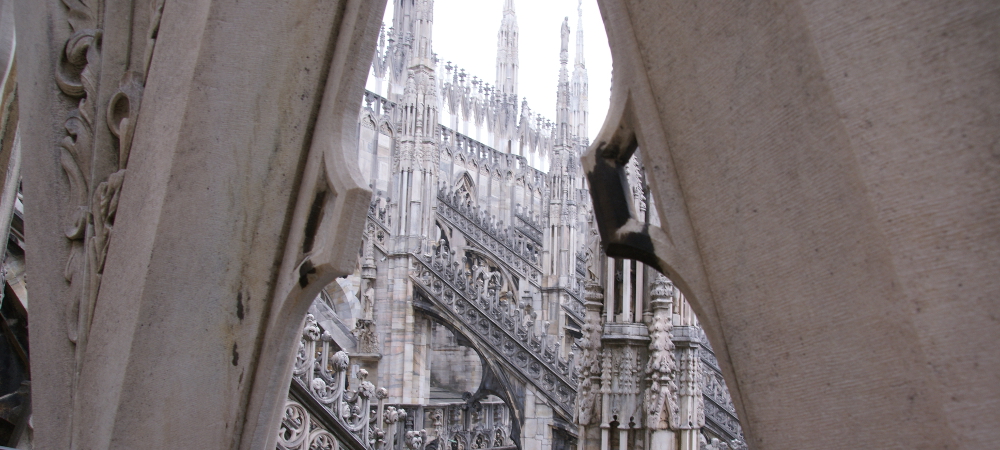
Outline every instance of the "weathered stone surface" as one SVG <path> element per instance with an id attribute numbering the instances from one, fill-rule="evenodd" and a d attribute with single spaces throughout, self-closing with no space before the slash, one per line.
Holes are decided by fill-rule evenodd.
<path id="1" fill-rule="evenodd" d="M 722 364 L 751 446 L 758 448 L 900 448 L 980 448 L 997 442 L 1000 361 L 996 350 L 1000 251 L 1000 179 L 996 151 L 1000 90 L 995 74 L 1000 65 L 996 34 L 1000 5 L 985 1 L 938 3 L 769 2 L 709 3 L 602 0 L 602 8 L 615 61 L 615 103 L 636 132 L 664 225 L 656 257 L 695 305 Z M 619 122 L 612 117 L 592 149 L 599 148 Z"/>
<path id="2" fill-rule="evenodd" d="M 32 309 L 32 342 L 35 352 L 35 419 L 41 448 L 274 448 L 275 428 L 287 390 L 295 331 L 318 290 L 353 267 L 370 192 L 362 187 L 355 165 L 346 163 L 343 149 L 354 149 L 359 97 L 384 5 L 377 2 L 237 2 L 207 0 L 166 4 L 132 144 L 132 152 L 93 317 L 74 347 L 67 336 L 69 290 L 62 272 L 71 243 L 64 234 L 66 217 L 76 212 L 58 156 L 65 111 L 52 78 L 68 33 L 64 5 L 58 1 L 19 4 L 19 23 L 46 25 L 18 27 L 26 80 L 20 87 L 24 99 L 25 147 L 38 154 L 25 160 L 25 195 L 33 200 L 27 227 L 31 229 L 29 270 L 39 299 Z M 110 1 L 94 11 L 104 13 L 105 60 L 89 61 L 88 68 L 103 67 L 105 77 L 122 63 L 114 49 L 129 43 L 118 20 L 149 5 L 144 2 Z M 96 110 L 95 129 L 99 137 L 107 104 L 102 83 L 86 96 Z M 146 28 L 137 24 L 138 48 Z"/>
<path id="3" fill-rule="evenodd" d="M 997 158 L 1000 52 L 995 37 L 1000 5 L 983 0 L 913 4 L 758 0 L 737 3 L 601 0 L 615 60 L 615 103 L 609 130 L 623 122 L 638 135 L 663 224 L 649 262 L 663 268 L 694 303 L 709 335 L 754 448 L 987 448 L 1000 439 L 997 332 L 1000 191 Z M 368 194 L 339 149 L 354 148 L 359 93 L 377 32 L 381 2 L 292 0 L 288 2 L 199 0 L 166 4 L 143 97 L 99 296 L 95 292 L 93 320 L 78 314 L 69 302 L 80 294 L 62 272 L 79 241 L 67 239 L 67 223 L 84 214 L 60 161 L 67 117 L 77 105 L 53 80 L 70 33 L 66 8 L 79 2 L 18 2 L 18 63 L 29 279 L 32 291 L 33 408 L 38 448 L 274 448 L 274 425 L 283 405 L 299 319 L 320 287 L 353 266 Z M 95 145 L 107 151 L 114 142 L 106 108 L 126 66 L 142 59 L 143 24 L 150 4 L 120 0 L 91 10 L 103 15 L 105 59 L 88 62 L 104 69 L 93 90 Z M 116 169 L 111 157 L 86 170 L 96 183 Z M 405 298 L 404 286 L 382 288 Z"/>

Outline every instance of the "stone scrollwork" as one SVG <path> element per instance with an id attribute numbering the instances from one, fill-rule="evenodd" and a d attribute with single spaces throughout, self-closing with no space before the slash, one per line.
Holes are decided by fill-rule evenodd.
<path id="1" fill-rule="evenodd" d="M 63 276 L 69 284 L 71 294 L 66 303 L 66 337 L 75 345 L 75 362 L 74 379 L 79 376 L 96 304 L 130 154 L 144 86 L 158 33 L 164 0 L 147 0 L 141 3 L 151 8 L 148 15 L 137 13 L 134 27 L 146 26 L 145 40 L 132 45 L 143 46 L 143 57 L 119 65 L 120 48 L 112 48 L 106 57 L 103 45 L 105 0 L 61 0 L 69 36 L 60 48 L 55 68 L 54 81 L 67 111 L 63 123 L 63 134 L 58 140 L 60 165 L 68 183 L 68 196 L 65 200 L 69 211 L 63 234 L 70 243 Z M 102 77 L 118 78 L 118 83 L 113 92 L 102 92 L 102 86 L 115 86 L 101 81 Z"/>
<path id="2" fill-rule="evenodd" d="M 126 72 L 120 81 L 118 90 L 111 98 L 107 112 L 108 127 L 118 141 L 117 153 L 118 169 L 97 185 L 91 203 L 92 207 L 93 235 L 91 239 L 89 249 L 93 254 L 94 268 L 96 273 L 102 273 L 123 183 L 131 150 L 132 140 L 143 89 L 142 75 L 134 72 Z"/>
<path id="3" fill-rule="evenodd" d="M 332 423 L 338 430 L 327 430 L 322 428 L 319 421 L 309 422 L 309 415 L 300 403 L 289 400 L 279 432 L 278 448 L 288 450 L 303 450 L 344 448 L 336 436 L 354 435 L 366 449 L 381 450 L 389 448 L 404 424 L 406 416 L 406 410 L 383 404 L 388 395 L 385 388 L 377 388 L 367 380 L 368 372 L 364 369 L 357 370 L 355 376 L 359 380 L 354 390 L 348 389 L 350 358 L 345 351 L 336 351 L 329 333 L 323 330 L 311 314 L 305 318 L 299 348 L 293 368 L 293 381 L 303 388 L 307 396 L 325 412 L 327 423 Z M 330 431 L 340 431 L 331 435 Z"/>
<path id="4" fill-rule="evenodd" d="M 328 430 L 299 403 L 293 400 L 287 400 L 284 412 L 278 433 L 277 446 L 278 450 L 338 450 L 344 447 L 343 443 Z"/>
<path id="5" fill-rule="evenodd" d="M 71 341 L 78 343 L 80 335 L 86 331 L 79 328 L 89 322 L 87 305 L 82 304 L 88 297 L 87 289 L 91 283 L 84 271 L 86 249 L 85 244 L 89 219 L 90 200 L 88 177 L 91 155 L 93 151 L 98 83 L 101 55 L 100 47 L 102 32 L 97 14 L 101 6 L 95 1 L 64 1 L 72 34 L 66 41 L 57 66 L 55 81 L 61 92 L 76 104 L 69 113 L 64 123 L 65 133 L 59 144 L 61 148 L 60 163 L 69 181 L 70 201 L 76 205 L 64 235 L 74 243 L 65 270 L 66 280 L 79 285 L 75 300 L 70 303 L 70 320 L 77 320 L 68 324 L 68 336 Z"/>
<path id="6" fill-rule="evenodd" d="M 73 285 L 73 299 L 67 304 L 70 311 L 66 335 L 77 347 L 77 362 L 86 346 L 86 340 L 100 284 L 130 153 L 144 86 L 157 37 L 165 0 L 148 0 L 149 11 L 143 59 L 128 64 L 136 67 L 109 67 L 103 60 L 103 0 L 62 0 L 71 34 L 61 50 L 54 78 L 59 90 L 71 104 L 63 125 L 65 133 L 59 142 L 61 166 L 69 184 L 69 201 L 73 206 L 64 234 L 72 243 L 63 276 Z M 101 95 L 101 76 L 119 76 L 117 89 L 110 95 Z M 99 98 L 109 98 L 107 104 L 99 104 Z M 97 127 L 105 123 L 108 129 L 102 132 Z"/>

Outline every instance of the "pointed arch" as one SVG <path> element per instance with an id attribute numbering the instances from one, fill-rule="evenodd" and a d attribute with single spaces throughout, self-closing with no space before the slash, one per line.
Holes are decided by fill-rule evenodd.
<path id="1" fill-rule="evenodd" d="M 459 202 L 463 204 L 477 204 L 476 185 L 468 171 L 463 171 L 462 174 L 457 177 L 453 190 L 457 195 Z"/>

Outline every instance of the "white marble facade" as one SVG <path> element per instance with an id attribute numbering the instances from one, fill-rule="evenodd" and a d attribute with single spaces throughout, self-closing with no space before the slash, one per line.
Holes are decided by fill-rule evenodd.
<path id="1" fill-rule="evenodd" d="M 396 441 L 377 444 L 401 448 L 405 432 L 424 432 L 421 444 L 451 449 L 516 447 L 541 450 L 574 448 L 661 448 L 652 443 L 671 441 L 674 448 L 697 449 L 716 440 L 722 445 L 742 446 L 741 432 L 718 367 L 690 307 L 669 280 L 637 261 L 606 257 L 600 247 L 588 188 L 578 159 L 588 146 L 587 73 L 583 57 L 582 18 L 577 24 L 574 63 L 569 62 L 571 30 L 568 19 L 562 23 L 562 50 L 552 64 L 560 64 L 555 121 L 532 113 L 527 101 L 517 98 L 517 21 L 513 0 L 506 1 L 498 32 L 497 81 L 493 85 L 434 55 L 430 40 L 432 1 L 396 1 L 392 26 L 381 32 L 358 121 L 358 161 L 362 175 L 374 192 L 356 272 L 331 286 L 310 309 L 331 341 L 349 354 L 355 373 L 363 367 L 375 385 L 386 390 L 385 404 L 408 414 Z M 635 157 L 628 167 L 635 209 L 657 225 L 641 165 Z M 706 410 L 703 385 L 718 386 Z"/>

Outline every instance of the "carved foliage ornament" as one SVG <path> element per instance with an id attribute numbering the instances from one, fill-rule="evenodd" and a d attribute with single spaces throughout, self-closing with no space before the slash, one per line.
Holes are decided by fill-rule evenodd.
<path id="1" fill-rule="evenodd" d="M 582 355 L 577 368 L 578 383 L 579 389 L 577 399 L 577 423 L 584 426 L 589 425 L 596 419 L 594 412 L 600 409 L 600 383 L 601 369 L 599 359 L 601 351 L 601 312 L 603 296 L 603 289 L 597 282 L 588 281 L 586 287 L 587 310 L 584 324 L 581 329 L 582 336 L 577 342 L 582 351 Z"/>
<path id="2" fill-rule="evenodd" d="M 679 409 L 675 376 L 676 368 L 672 338 L 672 302 L 674 288 L 666 278 L 661 275 L 655 279 L 651 290 L 653 318 L 649 326 L 649 333 L 651 341 L 649 345 L 649 359 L 645 370 L 651 381 L 645 393 L 645 402 L 647 413 L 647 427 L 652 430 L 667 429 L 677 430 L 679 426 Z"/>
<path id="3" fill-rule="evenodd" d="M 63 276 L 70 285 L 71 296 L 67 302 L 67 338 L 74 343 L 76 367 L 74 379 L 79 375 L 109 245 L 112 236 L 120 195 L 130 156 L 134 131 L 146 77 L 152 57 L 165 0 L 143 0 L 149 9 L 145 15 L 138 5 L 134 10 L 133 27 L 146 26 L 145 42 L 132 43 L 132 47 L 144 46 L 142 59 L 130 60 L 128 65 L 105 64 L 102 45 L 104 0 L 61 0 L 70 34 L 59 51 L 54 80 L 68 109 L 63 123 L 64 133 L 58 140 L 61 167 L 67 178 L 69 195 L 66 201 L 71 212 L 66 219 L 64 234 L 71 244 Z M 117 88 L 109 96 L 100 93 L 101 77 L 118 78 Z M 119 54 L 109 54 L 108 59 L 114 62 L 121 59 Z M 107 103 L 100 103 L 101 98 L 108 98 Z M 126 29 L 128 36 L 135 35 Z"/>
<path id="4" fill-rule="evenodd" d="M 61 165 L 68 181 L 70 194 L 68 201 L 75 205 L 64 232 L 72 244 L 64 274 L 73 287 L 74 297 L 69 303 L 68 338 L 77 345 L 77 362 L 84 349 L 115 219 L 121 190 L 128 163 L 145 80 L 152 57 L 164 4 L 163 0 L 150 0 L 146 40 L 143 59 L 132 64 L 136 67 L 105 67 L 102 61 L 102 18 L 97 13 L 105 9 L 101 0 L 62 0 L 71 34 L 65 42 L 57 64 L 54 82 L 72 106 L 64 122 L 65 135 L 59 141 Z M 98 104 L 100 76 L 120 76 L 118 86 L 106 104 Z M 106 124 L 108 130 L 97 129 L 100 124 Z M 101 74 L 102 67 L 110 72 Z"/>

